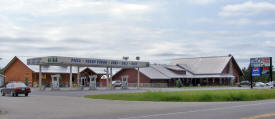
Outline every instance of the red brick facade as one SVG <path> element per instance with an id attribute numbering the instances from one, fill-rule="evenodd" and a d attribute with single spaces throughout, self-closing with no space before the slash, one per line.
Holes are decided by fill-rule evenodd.
<path id="1" fill-rule="evenodd" d="M 137 83 L 137 78 L 138 74 L 137 70 L 133 69 L 122 69 L 122 70 L 118 72 L 118 73 L 113 76 L 113 80 L 121 80 L 121 76 L 127 75 L 128 77 L 128 83 Z M 149 78 L 140 72 L 140 83 L 151 83 L 150 80 L 151 82 L 150 78 Z"/>
<path id="2" fill-rule="evenodd" d="M 231 64 L 232 66 L 232 72 L 233 74 L 236 78 L 236 83 L 240 82 L 240 77 L 242 76 L 242 72 L 238 67 L 238 65 L 234 59 L 232 58 L 226 66 L 222 73 L 224 74 L 228 74 L 231 72 L 229 70 L 231 69 L 229 68 Z"/>

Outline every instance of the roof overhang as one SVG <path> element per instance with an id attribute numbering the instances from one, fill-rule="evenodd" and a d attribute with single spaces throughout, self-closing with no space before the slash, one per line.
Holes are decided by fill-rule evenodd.
<path id="1" fill-rule="evenodd" d="M 53 56 L 49 56 L 47 57 L 41 57 L 31 58 L 27 59 L 27 64 L 30 65 L 43 65 L 62 66 L 72 66 L 91 67 L 104 67 L 121 68 L 138 68 L 149 67 L 149 62 L 133 61 L 115 60 L 104 59 L 88 58 L 69 57 Z"/>

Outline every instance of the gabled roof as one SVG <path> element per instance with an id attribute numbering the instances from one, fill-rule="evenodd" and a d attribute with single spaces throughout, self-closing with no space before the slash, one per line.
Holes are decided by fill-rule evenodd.
<path id="1" fill-rule="evenodd" d="M 45 73 L 70 73 L 70 67 L 68 66 L 42 66 L 42 72 Z M 15 56 L 5 67 L 3 70 L 4 71 L 12 64 L 18 59 L 20 61 L 27 67 L 34 72 L 39 72 L 39 66 L 33 65 L 27 65 L 27 58 L 25 57 L 19 57 Z M 72 73 L 77 73 L 77 67 L 72 67 Z M 87 68 L 87 67 L 80 67 L 79 71 L 81 72 Z M 89 68 L 88 66 L 89 70 L 93 71 L 94 72 L 90 67 Z"/>
<path id="2" fill-rule="evenodd" d="M 17 60 L 18 60 L 24 64 L 31 70 L 33 71 L 31 68 L 26 65 L 27 64 L 23 62 L 25 61 L 20 60 L 17 56 L 15 56 L 2 70 L 4 73 L 10 66 L 11 65 Z"/>
<path id="3" fill-rule="evenodd" d="M 151 64 L 150 67 L 140 68 L 140 72 L 146 76 L 151 79 L 165 79 L 180 78 L 184 76 L 185 75 L 180 75 L 173 72 L 167 69 L 170 68 L 171 68 L 179 70 L 185 70 L 180 68 L 179 67 L 170 65 L 156 64 Z"/>
<path id="4" fill-rule="evenodd" d="M 215 57 L 206 57 L 188 58 L 184 58 L 176 59 L 172 60 L 172 65 L 178 65 L 183 68 L 189 71 L 194 74 L 221 74 L 225 68 L 226 66 L 232 58 L 232 56 L 219 56 Z"/>
<path id="5" fill-rule="evenodd" d="M 188 71 L 187 71 L 183 69 L 178 66 L 174 65 L 156 64 L 151 64 L 150 67 L 142 68 L 140 68 L 140 72 L 146 76 L 151 79 L 169 79 L 186 78 L 232 78 L 235 77 L 231 74 L 198 74 L 193 74 Z M 186 71 L 186 74 L 177 74 L 169 70 L 172 66 L 175 69 L 183 71 Z M 119 72 L 123 70 L 123 69 L 119 71 Z M 119 73 L 117 71 L 117 73 L 115 75 Z"/>
<path id="6" fill-rule="evenodd" d="M 158 65 L 151 65 L 151 67 L 163 74 L 169 78 L 169 79 L 174 78 L 180 78 L 184 75 L 177 74 L 167 69 L 173 67 L 173 69 L 175 69 L 179 70 L 179 68 L 175 68 L 178 66 L 164 65 L 156 64 Z M 183 70 L 182 68 L 181 70 Z"/>
<path id="7" fill-rule="evenodd" d="M 169 77 L 160 72 L 154 68 L 153 68 L 151 64 L 150 67 L 142 68 L 140 68 L 140 72 L 146 76 L 151 79 L 169 79 Z"/>

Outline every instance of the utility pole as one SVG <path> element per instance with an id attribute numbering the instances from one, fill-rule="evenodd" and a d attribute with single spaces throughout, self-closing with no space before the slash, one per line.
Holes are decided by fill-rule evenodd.
<path id="1" fill-rule="evenodd" d="M 137 71 L 138 71 L 137 78 L 137 87 L 139 90 L 140 86 L 140 71 L 138 66 Z M 140 59 L 139 55 L 138 57 L 137 55 L 136 60 L 139 61 Z"/>
<path id="2" fill-rule="evenodd" d="M 270 57 L 270 80 L 272 85 L 274 84 L 272 82 L 273 67 L 272 67 L 272 57 Z M 273 86 L 272 87 L 273 87 Z"/>
<path id="3" fill-rule="evenodd" d="M 253 81 L 252 70 L 253 70 L 251 66 L 251 63 L 249 66 L 249 70 L 250 80 L 250 84 L 252 90 L 253 88 Z"/>

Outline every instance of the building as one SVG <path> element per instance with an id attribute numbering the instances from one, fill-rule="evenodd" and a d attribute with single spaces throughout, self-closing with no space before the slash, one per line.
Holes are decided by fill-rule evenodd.
<path id="1" fill-rule="evenodd" d="M 232 85 L 235 83 L 239 82 L 241 76 L 243 75 L 241 70 L 233 56 L 229 55 L 230 56 L 207 57 L 188 58 L 174 59 L 170 65 L 158 64 L 151 64 L 150 67 L 140 68 L 140 80 L 141 86 L 175 86 L 177 80 L 181 80 L 185 86 L 199 86 L 197 85 L 203 86 L 208 85 L 212 86 L 217 85 Z M 138 71 L 135 69 L 122 69 L 113 76 L 113 80 L 121 80 L 121 77 L 128 76 L 129 85 L 136 85 L 137 81 L 137 77 Z"/>
<path id="2" fill-rule="evenodd" d="M 39 83 L 39 67 L 37 66 L 31 65 L 27 65 L 27 59 L 18 57 L 15 56 L 3 69 L 4 75 L 5 75 L 4 82 L 5 83 L 11 82 L 14 81 L 19 81 L 24 82 L 30 86 L 35 87 L 37 87 Z M 51 84 L 51 80 L 52 82 L 51 76 L 56 74 L 60 74 L 60 87 L 68 87 L 69 85 L 69 75 L 70 71 L 69 67 L 57 66 L 43 66 L 42 69 L 42 85 L 49 87 Z M 101 73 L 97 73 L 93 71 L 91 67 L 81 67 L 80 70 L 80 77 L 81 77 L 86 80 L 82 80 L 81 82 L 84 86 L 89 84 L 88 76 L 91 75 L 97 75 L 97 86 L 101 86 L 103 83 L 101 79 L 101 77 L 105 74 Z M 72 68 L 73 78 L 72 76 L 73 83 L 76 87 L 77 83 L 77 69 L 78 68 L 74 67 Z"/>

